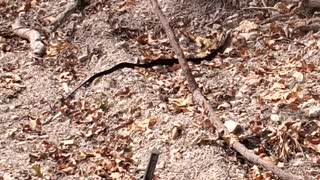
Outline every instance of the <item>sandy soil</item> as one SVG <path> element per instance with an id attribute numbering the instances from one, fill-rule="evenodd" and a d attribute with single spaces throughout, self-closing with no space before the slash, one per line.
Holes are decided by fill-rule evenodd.
<path id="1" fill-rule="evenodd" d="M 171 55 L 170 46 L 155 16 L 151 11 L 148 1 L 129 1 L 113 0 L 107 2 L 96 0 L 82 15 L 78 14 L 44 41 L 48 44 L 48 55 L 40 59 L 32 57 L 29 52 L 28 43 L 18 37 L 8 37 L 1 39 L 7 47 L 1 51 L 0 62 L 0 72 L 5 75 L 0 77 L 0 174 L 3 178 L 34 179 L 41 176 L 48 179 L 137 179 L 142 177 L 152 148 L 158 148 L 161 153 L 155 175 L 159 179 L 248 179 L 253 165 L 219 141 L 215 140 L 215 133 L 209 128 L 201 109 L 188 101 L 186 106 L 176 105 L 189 97 L 186 84 L 180 70 L 161 67 L 150 69 L 123 69 L 99 79 L 87 88 L 82 88 L 70 102 L 54 104 L 59 97 L 66 94 L 88 76 L 121 62 L 134 62 L 146 56 L 145 52 L 150 51 L 156 54 L 163 52 Z M 192 66 L 198 81 L 220 116 L 225 119 L 233 119 L 246 127 L 255 117 L 261 119 L 267 124 L 275 127 L 279 124 L 270 120 L 270 113 L 276 104 L 259 105 L 251 98 L 264 94 L 266 89 L 260 83 L 277 77 L 266 72 L 255 88 L 250 88 L 253 74 L 272 64 L 279 67 L 287 63 L 287 59 L 298 54 L 294 46 L 287 55 L 276 49 L 264 51 L 262 46 L 260 54 L 251 59 L 238 54 L 220 56 L 209 62 Z M 226 30 L 236 28 L 243 19 L 255 18 L 253 14 L 246 12 L 239 13 L 229 2 L 224 5 L 219 1 L 200 0 L 200 1 L 163 0 L 159 1 L 182 43 L 183 33 L 189 33 L 201 36 L 216 34 L 221 36 Z M 39 1 L 25 13 L 25 22 L 32 26 L 44 25 L 47 17 L 54 16 L 63 9 L 65 2 Z M 283 166 L 286 170 L 311 177 L 320 172 L 320 167 L 309 160 L 316 155 L 307 151 L 307 157 L 293 157 Z M 147 33 L 154 33 L 153 38 L 164 41 L 148 46 L 138 44 L 136 39 Z M 285 118 L 296 118 L 305 119 L 303 112 L 281 109 L 280 114 Z M 87 47 L 92 51 L 92 58 L 84 61 L 78 60 Z M 25 3 L 7 4 L 7 11 L 17 12 Z M 184 50 L 191 56 L 196 56 L 197 52 L 192 52 L 193 46 L 186 45 Z M 9 23 L 16 17 L 17 13 L 3 18 Z M 299 41 L 306 43 L 311 36 L 302 36 Z M 291 42 L 278 45 L 288 48 Z M 258 36 L 263 37 L 267 32 L 259 32 Z M 259 42 L 255 42 L 255 50 L 259 49 Z M 270 69 L 271 73 L 278 73 L 277 69 Z M 316 56 L 307 61 L 316 62 Z M 290 77 L 282 78 L 289 83 Z M 230 17 L 238 15 L 235 21 Z M 307 80 L 302 86 L 310 84 Z M 242 41 L 234 40 L 236 44 Z M 56 117 L 48 122 L 51 117 Z"/>

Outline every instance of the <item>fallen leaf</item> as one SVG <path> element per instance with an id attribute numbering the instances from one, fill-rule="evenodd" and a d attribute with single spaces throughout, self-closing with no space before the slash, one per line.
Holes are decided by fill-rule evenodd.
<path id="1" fill-rule="evenodd" d="M 271 90 L 285 89 L 286 87 L 284 84 L 276 82 L 276 84 L 275 82 L 271 88 Z"/>
<path id="2" fill-rule="evenodd" d="M 155 117 L 151 117 L 149 118 L 148 118 L 142 121 L 135 122 L 131 125 L 131 129 L 135 131 L 146 131 L 148 129 L 152 129 L 157 122 L 159 120 Z"/>
<path id="3" fill-rule="evenodd" d="M 32 168 L 34 172 L 37 177 L 43 177 L 43 173 L 42 175 L 40 164 L 34 164 L 32 167 Z"/>
<path id="4" fill-rule="evenodd" d="M 111 173 L 110 177 L 113 179 L 121 179 L 122 176 L 121 173 L 117 172 L 112 172 L 114 173 Z"/>
<path id="5" fill-rule="evenodd" d="M 194 107 L 192 106 L 193 104 L 192 97 L 190 96 L 188 96 L 183 98 L 179 98 L 173 99 L 175 98 L 169 98 L 169 105 L 172 105 L 170 106 L 169 106 L 169 110 L 173 110 L 172 111 L 177 113 L 182 112 L 190 112 L 194 111 Z"/>
<path id="6" fill-rule="evenodd" d="M 313 106 L 309 107 L 309 108 L 305 110 L 308 117 L 313 118 L 319 117 L 320 115 L 320 106 Z"/>
<path id="7" fill-rule="evenodd" d="M 304 140 L 304 145 L 309 148 L 313 150 L 318 153 L 320 153 L 320 138 L 315 138 L 309 137 Z"/>
<path id="8" fill-rule="evenodd" d="M 259 76 L 255 75 L 248 77 L 245 79 L 245 84 L 249 86 L 258 86 L 260 84 L 261 80 L 261 78 Z"/>
<path id="9" fill-rule="evenodd" d="M 74 145 L 75 144 L 75 140 L 73 139 L 66 139 L 68 140 L 64 140 L 61 142 L 65 145 Z"/>
<path id="10" fill-rule="evenodd" d="M 245 20 L 239 23 L 241 24 L 235 29 L 241 32 L 247 33 L 253 30 L 257 30 L 259 26 L 255 23 L 251 21 Z"/>

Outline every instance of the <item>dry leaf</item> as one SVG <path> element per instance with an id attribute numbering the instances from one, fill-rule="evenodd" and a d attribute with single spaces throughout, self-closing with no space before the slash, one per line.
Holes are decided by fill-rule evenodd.
<path id="1" fill-rule="evenodd" d="M 194 111 L 194 107 L 192 107 L 193 103 L 192 98 L 192 96 L 188 96 L 184 98 L 176 98 L 178 99 L 169 98 L 169 105 L 172 105 L 168 108 L 172 111 L 177 113 L 182 112 L 190 112 Z"/>
<path id="2" fill-rule="evenodd" d="M 148 129 L 152 129 L 157 122 L 158 119 L 155 117 L 151 117 L 142 121 L 135 122 L 131 125 L 131 129 L 134 131 L 146 131 Z"/>
<path id="3" fill-rule="evenodd" d="M 252 75 L 254 76 L 247 77 L 245 80 L 245 84 L 249 86 L 258 86 L 260 84 L 261 80 L 260 76 L 256 75 Z"/>
<path id="4" fill-rule="evenodd" d="M 247 33 L 253 30 L 257 30 L 259 26 L 255 23 L 251 21 L 245 20 L 241 22 L 240 23 L 239 27 L 238 27 L 235 29 L 241 32 Z"/>
<path id="5" fill-rule="evenodd" d="M 315 138 L 309 137 L 304 140 L 304 145 L 309 148 L 314 150 L 315 152 L 320 153 L 320 138 Z"/>
<path id="6" fill-rule="evenodd" d="M 112 172 L 114 173 L 111 173 L 110 177 L 113 179 L 121 179 L 122 176 L 121 173 L 117 172 Z"/>
<path id="7" fill-rule="evenodd" d="M 32 167 L 32 168 L 34 172 L 37 177 L 43 177 L 43 173 L 42 175 L 40 164 L 34 164 Z"/>
<path id="8" fill-rule="evenodd" d="M 281 2 L 279 2 L 275 4 L 274 7 L 275 8 L 279 10 L 280 12 L 284 13 L 288 13 L 289 12 L 289 8 L 288 7 L 285 3 Z"/>
<path id="9" fill-rule="evenodd" d="M 62 85 L 63 89 L 65 93 L 70 92 L 70 88 L 66 82 L 63 82 Z"/>
<path id="10" fill-rule="evenodd" d="M 275 82 L 271 88 L 271 90 L 285 89 L 286 88 L 284 84 L 276 82 L 276 84 Z"/>
<path id="11" fill-rule="evenodd" d="M 73 139 L 66 139 L 68 140 L 64 140 L 61 142 L 65 145 L 74 145 L 75 144 L 75 140 Z"/>

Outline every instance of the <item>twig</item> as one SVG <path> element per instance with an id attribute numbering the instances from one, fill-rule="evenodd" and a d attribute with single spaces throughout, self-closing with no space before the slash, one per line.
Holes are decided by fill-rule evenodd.
<path id="1" fill-rule="evenodd" d="M 261 0 L 262 3 L 264 7 L 267 7 L 267 5 L 265 1 L 266 0 Z"/>
<path id="2" fill-rule="evenodd" d="M 242 155 L 248 160 L 256 164 L 258 164 L 271 171 L 275 174 L 282 179 L 291 180 L 302 179 L 304 178 L 298 176 L 287 173 L 281 169 L 269 162 L 262 159 L 250 151 L 243 145 L 231 134 L 230 134 L 214 111 L 207 99 L 203 96 L 200 89 L 193 76 L 190 68 L 185 58 L 182 50 L 167 20 L 163 14 L 157 1 L 158 0 L 150 0 L 152 6 L 155 13 L 159 18 L 162 25 L 176 54 L 182 69 L 183 75 L 187 78 L 188 86 L 189 90 L 193 93 L 193 97 L 196 102 L 201 106 L 208 111 L 209 118 L 212 123 L 218 131 L 222 134 L 226 142 L 234 149 Z"/>
<path id="3" fill-rule="evenodd" d="M 288 14 L 280 14 L 269 18 L 265 20 L 260 23 L 261 25 L 265 24 L 270 23 L 277 20 L 290 17 L 294 14 L 290 13 Z"/>
<path id="4" fill-rule="evenodd" d="M 312 24 L 308 25 L 304 25 L 296 27 L 293 31 L 293 32 L 297 31 L 306 32 L 312 31 L 314 32 L 318 32 L 320 29 L 320 24 Z"/>
<path id="5" fill-rule="evenodd" d="M 279 10 L 273 7 L 246 7 L 248 8 L 243 8 L 243 10 L 269 10 L 281 12 Z"/>
<path id="6" fill-rule="evenodd" d="M 260 25 L 266 24 L 271 22 L 285 18 L 288 18 L 295 15 L 299 10 L 303 9 L 303 7 L 305 3 L 306 0 L 302 0 L 302 1 L 298 3 L 298 6 L 292 9 L 289 13 L 285 14 L 280 14 L 273 17 L 271 17 L 261 22 Z"/>
<path id="7" fill-rule="evenodd" d="M 33 29 L 21 26 L 20 17 L 18 17 L 12 25 L 12 30 L 14 34 L 22 38 L 26 39 L 30 42 L 30 46 L 34 54 L 38 56 L 42 56 L 44 55 L 46 50 L 46 46 L 42 43 L 41 38 L 41 36 L 39 32 Z"/>

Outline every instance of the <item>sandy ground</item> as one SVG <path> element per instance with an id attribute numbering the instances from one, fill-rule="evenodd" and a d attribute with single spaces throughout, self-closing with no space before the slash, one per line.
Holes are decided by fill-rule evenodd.
<path id="1" fill-rule="evenodd" d="M 249 179 L 248 175 L 252 165 L 219 141 L 215 141 L 215 134 L 206 125 L 206 117 L 202 115 L 201 109 L 191 103 L 186 106 L 178 106 L 177 102 L 181 102 L 188 98 L 189 94 L 180 70 L 173 70 L 163 67 L 158 67 L 151 69 L 123 69 L 101 78 L 89 87 L 79 90 L 73 100 L 64 104 L 53 104 L 58 98 L 67 93 L 89 75 L 122 62 L 136 62 L 137 58 L 144 57 L 147 50 L 159 53 L 159 48 L 170 55 L 170 47 L 160 26 L 147 1 L 126 1 L 114 0 L 106 2 L 97 0 L 83 15 L 76 16 L 47 40 L 49 47 L 48 55 L 41 59 L 34 58 L 30 55 L 27 42 L 17 37 L 5 39 L 12 49 L 0 52 L 0 72 L 9 76 L 1 76 L 0 95 L 0 177 L 26 179 L 42 176 L 48 179 L 111 179 L 137 179 L 143 176 L 150 152 L 154 148 L 159 149 L 161 153 L 156 172 L 157 179 Z M 222 118 L 235 120 L 246 125 L 256 117 L 263 119 L 263 115 L 272 110 L 274 103 L 258 107 L 250 97 L 263 94 L 263 87 L 258 87 L 247 92 L 248 78 L 252 75 L 250 70 L 270 65 L 271 60 L 280 65 L 285 64 L 288 56 L 274 50 L 270 50 L 250 59 L 239 56 L 222 56 L 213 60 L 213 65 L 209 63 L 192 66 L 198 81 L 204 89 L 208 98 L 214 107 L 218 107 L 217 112 Z M 186 2 L 161 0 L 161 5 L 177 34 L 182 37 L 182 31 L 199 35 L 220 34 L 231 28 L 235 28 L 242 19 L 253 18 L 250 14 L 240 14 L 238 20 L 222 24 L 235 13 L 226 5 L 222 11 L 219 1 L 190 1 Z M 37 20 L 32 20 L 31 17 L 43 17 L 61 11 L 66 3 L 53 1 L 39 1 L 26 14 L 26 18 L 30 25 L 36 25 Z M 319 173 L 319 167 L 305 158 L 295 157 L 286 163 L 284 168 L 295 173 L 311 175 Z M 164 42 L 148 47 L 137 43 L 136 39 L 149 31 Z M 87 46 L 93 53 L 93 58 L 80 62 L 79 58 L 85 51 Z M 284 109 L 280 111 L 288 117 L 300 117 L 299 113 Z M 24 3 L 18 3 L 12 7 L 13 11 L 21 7 Z M 273 79 L 272 75 L 264 75 L 262 79 Z M 53 121 L 43 124 L 51 117 L 55 117 Z M 14 20 L 14 14 L 5 20 Z M 185 50 L 193 48 L 185 46 Z M 191 56 L 197 53 L 189 52 Z"/>

